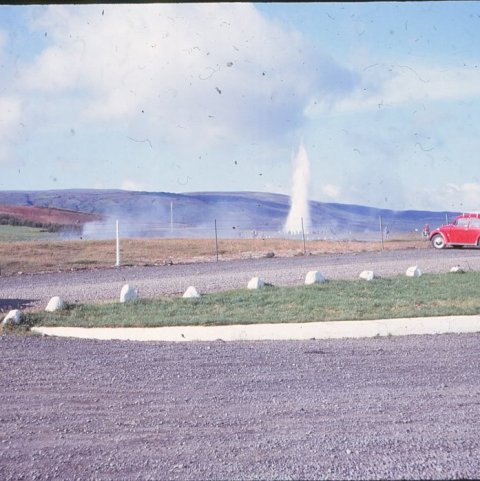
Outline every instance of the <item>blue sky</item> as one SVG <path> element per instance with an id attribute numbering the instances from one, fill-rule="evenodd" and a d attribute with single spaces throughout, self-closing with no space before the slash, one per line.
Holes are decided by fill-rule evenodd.
<path id="1" fill-rule="evenodd" d="M 205 191 L 263 191 L 290 194 L 292 180 L 292 160 L 302 141 L 310 161 L 309 196 L 311 200 L 360 204 L 395 209 L 480 210 L 480 2 L 358 2 L 354 3 L 262 3 L 30 6 L 0 6 L 0 190 L 31 190 L 77 188 L 117 188 L 133 190 L 180 192 Z"/>

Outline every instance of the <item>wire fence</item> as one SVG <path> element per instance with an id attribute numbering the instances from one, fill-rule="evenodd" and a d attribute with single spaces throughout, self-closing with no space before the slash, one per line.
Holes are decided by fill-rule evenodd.
<path id="1" fill-rule="evenodd" d="M 343 222 L 329 220 L 320 225 L 311 225 L 304 227 L 303 218 L 298 224 L 302 226 L 295 232 L 288 232 L 284 230 L 283 224 L 273 222 L 269 223 L 236 222 L 231 220 L 226 221 L 217 219 L 197 225 L 171 222 L 165 223 L 127 218 L 109 219 L 104 222 L 96 222 L 85 224 L 82 231 L 74 236 L 87 240 L 126 238 L 191 238 L 246 239 L 271 238 L 301 240 L 349 240 L 370 241 L 375 240 L 384 241 L 406 237 L 421 238 L 430 229 L 449 222 L 449 215 L 439 214 L 421 219 L 413 219 L 408 221 L 377 216 L 362 219 L 361 221 Z"/>
<path id="2" fill-rule="evenodd" d="M 236 218 L 222 216 L 208 220 L 191 218 L 188 222 L 178 222 L 167 218 L 160 221 L 152 217 L 141 216 L 109 217 L 104 220 L 82 224 L 59 226 L 57 230 L 39 229 L 31 233 L 31 240 L 63 239 L 68 240 L 108 240 L 120 237 L 124 239 L 147 238 L 193 239 L 197 238 L 212 239 L 287 239 L 308 241 L 315 240 L 385 241 L 410 236 L 421 238 L 423 232 L 448 222 L 453 217 L 447 213 L 411 213 L 409 218 L 401 212 L 394 215 L 342 215 L 332 215 L 299 222 L 295 223 L 298 227 L 297 232 L 287 232 L 284 228 L 284 220 L 278 215 L 269 219 L 264 216 L 256 218 L 247 216 L 235 219 Z M 14 226 L 10 229 L 6 225 L 1 240 L 7 240 L 5 233 L 19 234 L 29 240 L 28 226 Z"/>
<path id="3" fill-rule="evenodd" d="M 379 216 L 363 223 L 363 229 L 358 225 L 354 226 L 333 224 L 305 229 L 303 219 L 301 219 L 301 229 L 297 232 L 285 232 L 282 225 L 264 224 L 254 228 L 246 224 L 213 220 L 213 222 L 195 226 L 171 222 L 165 224 L 133 219 L 113 219 L 103 222 L 86 224 L 81 234 L 81 239 L 106 239 L 116 240 L 116 265 L 120 265 L 120 247 L 121 239 L 141 238 L 200 239 L 215 239 L 216 259 L 219 255 L 218 244 L 219 239 L 280 239 L 300 241 L 303 245 L 303 252 L 306 253 L 306 243 L 310 241 L 339 241 L 343 240 L 354 241 L 378 241 L 383 250 L 385 242 L 402 239 L 419 240 L 428 238 L 429 227 L 420 223 L 412 223 L 407 229 L 404 224 Z M 444 220 L 448 222 L 448 217 Z"/>
<path id="4" fill-rule="evenodd" d="M 216 219 L 197 225 L 178 222 L 157 222 L 143 218 L 126 217 L 109 218 L 104 221 L 84 224 L 81 229 L 66 233 L 50 233 L 48 238 L 41 237 L 20 239 L 27 240 L 46 241 L 47 247 L 52 252 L 45 256 L 45 263 L 66 262 L 61 253 L 70 252 L 51 241 L 64 240 L 82 240 L 73 248 L 82 252 L 78 265 L 95 265 L 104 261 L 107 254 L 109 266 L 139 262 L 154 263 L 171 261 L 171 242 L 165 242 L 159 250 L 157 239 L 186 240 L 178 243 L 178 255 L 187 259 L 204 256 L 206 252 L 218 260 L 234 255 L 267 256 L 271 254 L 286 252 L 297 254 L 322 251 L 324 244 L 316 244 L 315 241 L 365 241 L 377 243 L 378 248 L 392 248 L 385 244 L 392 241 L 419 241 L 428 239 L 425 228 L 428 221 L 432 229 L 454 218 L 444 214 L 433 213 L 430 218 L 421 217 L 409 221 L 379 216 L 353 216 L 350 222 L 343 221 L 318 223 L 300 222 L 301 227 L 298 232 L 285 232 L 281 221 L 254 222 L 245 219 L 237 222 L 227 219 Z M 7 242 L 3 242 L 5 251 L 0 252 L 0 267 L 7 272 L 25 271 L 24 259 L 14 259 Z M 326 246 L 334 251 L 345 249 L 345 244 Z M 107 240 L 97 245 L 83 240 Z M 150 239 L 150 242 L 136 242 L 137 239 Z M 235 244 L 226 240 L 243 240 Z M 353 249 L 363 249 L 363 246 L 355 245 Z M 199 242 L 189 242 L 189 240 L 199 239 Z M 73 260 L 69 258 L 68 265 L 72 264 Z"/>

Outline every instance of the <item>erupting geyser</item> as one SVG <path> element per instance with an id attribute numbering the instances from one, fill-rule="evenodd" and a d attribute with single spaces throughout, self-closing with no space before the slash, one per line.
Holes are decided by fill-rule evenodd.
<path id="1" fill-rule="evenodd" d="M 308 191 L 309 189 L 310 165 L 307 153 L 302 143 L 301 143 L 293 164 L 294 169 L 292 187 L 291 201 L 290 210 L 285 224 L 283 229 L 285 233 L 294 234 L 302 233 L 303 226 L 303 232 L 308 233 L 310 230 L 310 220 L 309 197 Z"/>

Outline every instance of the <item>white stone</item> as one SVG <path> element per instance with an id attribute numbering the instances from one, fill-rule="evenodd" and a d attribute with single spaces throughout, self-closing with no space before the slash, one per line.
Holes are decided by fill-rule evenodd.
<path id="1" fill-rule="evenodd" d="M 359 278 L 367 281 L 371 281 L 379 277 L 372 271 L 370 270 L 365 270 L 360 273 Z"/>
<path id="2" fill-rule="evenodd" d="M 131 301 L 138 299 L 138 291 L 132 287 L 128 284 L 126 284 L 122 287 L 120 295 L 120 302 L 123 303 Z"/>
<path id="3" fill-rule="evenodd" d="M 461 267 L 457 265 L 457 266 L 452 267 L 450 270 L 451 273 L 465 273 L 465 272 Z"/>
<path id="4" fill-rule="evenodd" d="M 20 325 L 23 320 L 24 316 L 22 312 L 22 311 L 15 309 L 10 311 L 9 312 L 5 317 L 2 322 L 3 325 Z"/>
<path id="5" fill-rule="evenodd" d="M 197 290 L 194 286 L 189 286 L 183 295 L 183 298 L 197 298 L 201 297 Z"/>
<path id="6" fill-rule="evenodd" d="M 418 266 L 412 266 L 407 269 L 406 274 L 407 277 L 418 277 L 422 276 L 422 273 Z"/>
<path id="7" fill-rule="evenodd" d="M 326 280 L 324 276 L 318 271 L 310 271 L 306 274 L 305 281 L 305 285 L 309 285 L 326 282 Z"/>
<path id="8" fill-rule="evenodd" d="M 45 311 L 50 312 L 56 312 L 54 311 L 65 309 L 66 305 L 64 301 L 59 296 L 55 296 L 50 299 L 45 309 Z"/>
<path id="9" fill-rule="evenodd" d="M 265 284 L 263 280 L 258 277 L 253 277 L 248 283 L 247 288 L 250 289 L 258 289 L 263 288 Z"/>

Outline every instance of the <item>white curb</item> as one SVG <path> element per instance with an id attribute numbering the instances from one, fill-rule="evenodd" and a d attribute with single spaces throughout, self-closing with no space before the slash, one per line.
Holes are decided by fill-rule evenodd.
<path id="1" fill-rule="evenodd" d="M 33 327 L 32 331 L 48 336 L 71 337 L 89 339 L 147 341 L 169 341 L 173 342 L 194 341 L 210 341 L 221 340 L 225 341 L 284 340 L 331 339 L 350 338 L 365 338 L 379 336 L 390 336 L 457 333 L 471 333 L 480 332 L 480 315 L 474 316 L 459 316 L 407 318 L 383 320 L 294 323 L 262 324 L 219 326 L 182 326 L 178 327 L 126 328 L 81 328 L 59 327 Z"/>

